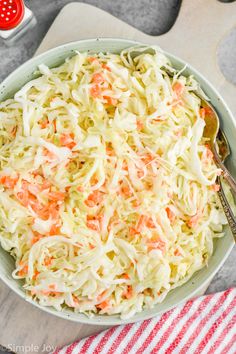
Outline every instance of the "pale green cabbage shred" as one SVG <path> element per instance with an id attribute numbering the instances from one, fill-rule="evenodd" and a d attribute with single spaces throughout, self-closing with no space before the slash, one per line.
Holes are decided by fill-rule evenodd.
<path id="1" fill-rule="evenodd" d="M 163 301 L 170 290 L 184 283 L 198 270 L 205 266 L 213 252 L 213 238 L 223 236 L 223 226 L 226 222 L 216 191 L 216 179 L 220 172 L 215 165 L 203 134 L 205 122 L 200 116 L 200 100 L 192 91 L 198 88 L 198 84 L 193 77 L 186 77 L 174 70 L 169 61 L 158 47 L 129 48 L 120 54 L 100 54 L 79 53 L 68 59 L 61 66 L 51 69 L 44 65 L 39 66 L 40 76 L 29 82 L 10 99 L 0 103 L 0 239 L 2 247 L 15 258 L 14 278 L 23 279 L 25 292 L 43 306 L 52 306 L 59 311 L 65 308 L 91 316 L 97 314 L 120 315 L 122 319 L 126 319 L 143 310 Z"/>

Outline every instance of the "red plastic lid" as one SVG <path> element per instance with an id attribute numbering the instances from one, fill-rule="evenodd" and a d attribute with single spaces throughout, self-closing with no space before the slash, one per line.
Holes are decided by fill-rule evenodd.
<path id="1" fill-rule="evenodd" d="M 9 30 L 15 28 L 22 20 L 24 16 L 25 8 L 23 0 L 0 0 L 0 30 Z"/>

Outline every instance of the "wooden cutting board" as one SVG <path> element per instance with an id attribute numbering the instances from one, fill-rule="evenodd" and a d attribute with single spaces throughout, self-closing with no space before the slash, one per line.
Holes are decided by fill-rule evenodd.
<path id="1" fill-rule="evenodd" d="M 144 43 L 160 45 L 163 49 L 177 55 L 191 64 L 207 77 L 212 84 L 218 89 L 236 116 L 235 87 L 223 77 L 217 63 L 217 51 L 218 45 L 223 38 L 236 25 L 236 3 L 225 4 L 212 0 L 183 0 L 177 21 L 169 32 L 160 36 L 149 36 L 103 11 L 90 5 L 79 3 L 71 3 L 64 7 L 55 20 L 38 49 L 36 54 L 65 43 L 81 39 L 103 37 L 115 37 L 138 40 Z M 0 286 L 0 312 L 2 325 L 0 331 L 0 343 L 18 353 L 33 353 L 50 352 L 57 346 L 62 346 L 75 340 L 100 331 L 106 327 L 82 325 L 57 318 L 41 311 L 21 299 L 11 291 L 1 281 Z M 97 26 L 89 26 L 94 22 Z"/>

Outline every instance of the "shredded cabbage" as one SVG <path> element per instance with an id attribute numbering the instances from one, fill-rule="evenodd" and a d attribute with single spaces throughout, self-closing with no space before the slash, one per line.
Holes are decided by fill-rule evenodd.
<path id="1" fill-rule="evenodd" d="M 223 236 L 223 226 L 226 222 L 217 194 L 216 178 L 221 172 L 215 166 L 211 152 L 203 135 L 205 113 L 199 98 L 192 91 L 199 87 L 193 77 L 186 77 L 174 70 L 166 56 L 157 48 L 130 48 L 119 55 L 99 53 L 92 56 L 88 53 L 78 53 L 59 67 L 51 69 L 44 65 L 39 66 L 40 76 L 27 84 L 10 99 L 0 103 L 0 240 L 2 247 L 14 257 L 16 266 L 12 276 L 17 279 L 24 279 L 24 288 L 27 294 L 44 306 L 52 306 L 60 311 L 66 307 L 91 316 L 97 314 L 120 315 L 123 319 L 163 301 L 170 290 L 184 283 L 198 270 L 205 266 L 213 251 L 213 238 Z"/>

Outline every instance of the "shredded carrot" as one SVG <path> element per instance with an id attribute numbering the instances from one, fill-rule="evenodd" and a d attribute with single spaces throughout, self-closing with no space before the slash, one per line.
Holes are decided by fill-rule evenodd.
<path id="1" fill-rule="evenodd" d="M 23 277 L 24 276 L 28 274 L 28 265 L 24 265 L 22 269 L 18 272 L 18 275 Z"/>
<path id="2" fill-rule="evenodd" d="M 31 242 L 33 243 L 31 244 L 34 244 L 40 240 L 42 237 L 43 239 L 43 235 L 42 235 L 39 233 L 35 231 L 34 230 L 34 235 Z"/>
<path id="3" fill-rule="evenodd" d="M 100 303 L 101 304 L 96 305 L 97 308 L 101 310 L 104 310 L 110 307 L 110 304 L 108 300 L 106 300 Z"/>
<path id="4" fill-rule="evenodd" d="M 57 191 L 53 191 L 48 193 L 48 198 L 52 201 L 63 201 L 65 198 L 65 193 L 63 192 Z"/>
<path id="5" fill-rule="evenodd" d="M 109 68 L 106 64 L 103 63 L 101 66 L 102 66 L 102 68 L 110 72 L 111 72 L 110 66 Z"/>
<path id="6" fill-rule="evenodd" d="M 173 86 L 172 87 L 172 88 L 175 93 L 178 99 L 183 93 L 184 91 L 184 86 L 181 82 L 177 81 L 178 82 L 175 82 Z"/>
<path id="7" fill-rule="evenodd" d="M 131 228 L 130 226 L 129 231 L 130 236 L 137 236 L 135 235 L 140 234 L 140 232 L 138 232 L 136 228 L 132 227 Z"/>
<path id="8" fill-rule="evenodd" d="M 152 218 L 150 217 L 148 218 L 147 218 L 146 222 L 146 226 L 149 228 L 156 228 L 156 227 L 154 223 Z"/>
<path id="9" fill-rule="evenodd" d="M 60 234 L 60 227 L 56 225 L 52 225 L 51 230 L 50 228 L 49 235 L 51 236 L 55 235 Z"/>
<path id="10" fill-rule="evenodd" d="M 187 223 L 187 225 L 191 228 L 192 228 L 196 227 L 198 223 L 200 218 L 201 218 L 202 214 L 201 210 L 200 212 L 199 210 L 195 215 L 191 217 Z"/>
<path id="11" fill-rule="evenodd" d="M 87 58 L 90 63 L 99 64 L 99 62 L 97 58 L 95 57 L 89 57 Z"/>
<path id="12" fill-rule="evenodd" d="M 101 96 L 102 92 L 100 86 L 97 84 L 93 85 L 90 89 L 90 95 L 94 98 L 102 97 Z"/>
<path id="13" fill-rule="evenodd" d="M 117 105 L 118 101 L 117 99 L 109 96 L 103 96 L 104 99 L 106 99 L 107 104 L 115 106 Z"/>
<path id="14" fill-rule="evenodd" d="M 142 178 L 144 175 L 144 171 L 143 170 L 139 170 L 137 173 L 138 178 Z"/>
<path id="15" fill-rule="evenodd" d="M 115 153 L 114 149 L 110 147 L 106 147 L 106 154 L 109 156 L 114 156 L 115 154 Z"/>
<path id="16" fill-rule="evenodd" d="M 97 296 L 97 301 L 101 302 L 101 300 L 102 300 L 105 295 L 106 297 L 107 291 L 108 290 L 105 290 Z"/>
<path id="17" fill-rule="evenodd" d="M 56 290 L 56 285 L 55 284 L 51 284 L 47 287 L 49 287 L 49 289 L 54 290 Z"/>
<path id="18" fill-rule="evenodd" d="M 149 153 L 145 154 L 147 155 L 142 156 L 142 158 L 141 158 L 144 163 L 146 164 L 150 163 L 153 159 L 153 156 Z"/>
<path id="19" fill-rule="evenodd" d="M 121 194 L 122 194 L 127 197 L 131 197 L 133 194 L 130 188 L 128 187 L 130 186 L 122 186 L 121 190 Z"/>
<path id="20" fill-rule="evenodd" d="M 96 84 L 100 84 L 104 82 L 105 80 L 102 74 L 100 73 L 95 73 L 92 77 L 92 82 Z"/>
<path id="21" fill-rule="evenodd" d="M 95 217 L 93 216 L 87 215 L 87 223 L 86 223 L 88 228 L 93 229 L 91 230 L 98 231 L 99 233 L 100 229 L 100 224 L 99 220 Z"/>
<path id="22" fill-rule="evenodd" d="M 126 290 L 123 292 L 123 296 L 127 299 L 130 299 L 133 295 L 133 289 L 131 285 L 128 285 Z"/>
<path id="23" fill-rule="evenodd" d="M 27 205 L 28 207 L 29 201 L 29 195 L 28 191 L 20 191 L 22 192 L 18 192 L 16 195 L 17 198 L 22 205 L 26 207 Z"/>
<path id="24" fill-rule="evenodd" d="M 50 161 L 55 160 L 57 158 L 55 154 L 48 150 L 49 149 L 44 148 L 43 151 L 43 155 Z"/>
<path id="25" fill-rule="evenodd" d="M 141 232 L 144 227 L 145 226 L 148 219 L 148 217 L 144 215 L 141 215 L 138 221 L 136 226 L 136 230 L 139 232 Z"/>
<path id="26" fill-rule="evenodd" d="M 211 150 L 210 149 L 209 145 L 205 144 L 207 145 L 205 145 L 207 149 L 206 152 L 206 158 L 209 159 L 213 159 L 213 155 L 214 156 Z"/>
<path id="27" fill-rule="evenodd" d="M 97 175 L 93 175 L 91 179 L 91 185 L 93 186 L 97 184 L 98 182 L 98 178 L 95 176 Z"/>
<path id="28" fill-rule="evenodd" d="M 78 186 L 77 189 L 77 191 L 82 192 L 84 192 L 84 188 L 82 186 Z"/>
<path id="29" fill-rule="evenodd" d="M 143 129 L 144 125 L 142 121 L 138 120 L 137 121 L 137 127 L 138 131 L 141 131 Z"/>
<path id="30" fill-rule="evenodd" d="M 32 194 L 36 196 L 42 191 L 42 187 L 38 185 L 33 184 L 29 184 L 28 187 L 28 191 Z"/>
<path id="31" fill-rule="evenodd" d="M 72 133 L 65 133 L 60 135 L 60 143 L 61 145 L 69 148 L 69 149 L 73 149 L 73 148 L 76 144 L 74 140 L 74 134 Z"/>
<path id="32" fill-rule="evenodd" d="M 74 301 L 74 306 L 78 305 L 79 303 L 78 297 L 77 297 L 73 294 L 72 293 L 73 303 Z"/>
<path id="33" fill-rule="evenodd" d="M 133 207 L 139 207 L 141 205 L 140 201 L 136 200 L 135 199 L 132 203 Z"/>
<path id="34" fill-rule="evenodd" d="M 167 215 L 168 219 L 169 219 L 171 224 L 175 221 L 176 217 L 175 213 L 168 207 L 166 207 L 166 210 L 165 208 Z"/>
<path id="35" fill-rule="evenodd" d="M 49 122 L 47 118 L 46 119 L 39 121 L 40 126 L 43 130 L 44 129 L 48 126 Z"/>
<path id="36" fill-rule="evenodd" d="M 159 240 L 151 242 L 152 241 L 148 242 L 147 241 L 148 250 L 150 251 L 155 249 L 159 249 L 162 252 L 166 251 L 165 250 L 166 245 L 165 242 L 160 239 Z"/>
<path id="37" fill-rule="evenodd" d="M 40 273 L 40 272 L 36 270 L 35 269 L 34 274 L 32 278 L 34 281 L 35 281 Z"/>
<path id="38" fill-rule="evenodd" d="M 177 248 L 174 252 L 174 255 L 177 256 L 181 256 L 181 254 L 179 250 Z"/>
<path id="39" fill-rule="evenodd" d="M 30 195 L 29 202 L 29 203 L 34 211 L 41 219 L 46 220 L 48 219 L 49 215 L 49 210 L 48 205 L 45 206 L 36 200 L 34 200 L 32 199 L 32 195 Z"/>
<path id="40" fill-rule="evenodd" d="M 14 126 L 11 131 L 12 136 L 15 137 L 16 135 L 17 130 L 17 126 Z"/>
<path id="41" fill-rule="evenodd" d="M 127 171 L 128 171 L 128 166 L 126 161 L 123 161 L 122 168 L 122 170 Z"/>
<path id="42" fill-rule="evenodd" d="M 50 266 L 52 263 L 54 258 L 49 256 L 46 256 L 44 260 L 44 265 L 46 266 Z"/>
<path id="43" fill-rule="evenodd" d="M 57 131 L 57 123 L 55 118 L 52 123 L 53 123 L 54 131 L 55 134 Z"/>
<path id="44" fill-rule="evenodd" d="M 89 242 L 89 247 L 91 250 L 95 248 L 95 246 L 90 243 Z"/>
<path id="45" fill-rule="evenodd" d="M 218 192 L 220 189 L 220 185 L 218 184 L 212 184 L 214 185 L 210 186 L 213 191 Z"/>
<path id="46" fill-rule="evenodd" d="M 151 121 L 158 122 L 162 122 L 164 120 L 159 117 L 156 118 L 155 118 Z"/>
<path id="47" fill-rule="evenodd" d="M 89 207 L 93 207 L 101 203 L 103 199 L 103 193 L 97 190 L 93 192 L 94 193 L 89 194 L 88 198 L 85 200 L 85 204 Z"/>
<path id="48" fill-rule="evenodd" d="M 5 187 L 11 189 L 13 189 L 15 186 L 19 178 L 18 176 L 16 177 L 12 177 L 4 175 L 0 177 L 0 183 Z"/>
<path id="49" fill-rule="evenodd" d="M 200 116 L 203 120 L 204 118 L 205 120 L 206 116 L 210 117 L 214 116 L 214 111 L 210 108 L 212 107 L 201 107 L 199 111 Z"/>
<path id="50" fill-rule="evenodd" d="M 61 293 L 62 292 L 56 291 L 52 291 L 42 290 L 41 292 L 43 295 L 50 296 L 58 297 Z"/>
<path id="51" fill-rule="evenodd" d="M 43 189 L 47 189 L 51 187 L 51 182 L 46 180 L 45 179 L 41 185 L 42 190 Z"/>
<path id="52" fill-rule="evenodd" d="M 57 203 L 53 202 L 51 203 L 50 203 L 49 207 L 47 211 L 48 211 L 48 215 L 53 219 L 56 220 L 54 219 L 58 219 L 59 215 L 59 205 Z"/>
<path id="53" fill-rule="evenodd" d="M 122 278 L 129 280 L 130 278 L 128 274 L 129 273 L 123 273 L 122 276 Z"/>

